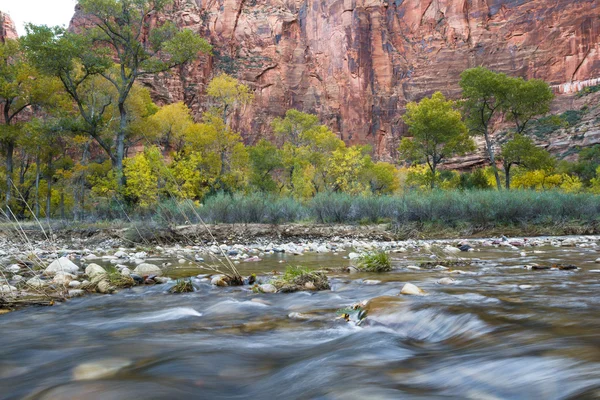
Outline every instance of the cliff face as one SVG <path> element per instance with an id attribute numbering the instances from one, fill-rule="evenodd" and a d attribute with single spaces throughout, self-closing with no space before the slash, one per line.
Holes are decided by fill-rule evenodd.
<path id="1" fill-rule="evenodd" d="M 18 36 L 15 25 L 8 14 L 2 13 L 0 10 L 0 42 L 4 42 L 7 39 L 17 39 Z"/>
<path id="2" fill-rule="evenodd" d="M 348 143 L 369 143 L 382 158 L 392 157 L 400 137 L 405 134 L 401 118 L 406 103 L 439 90 L 450 96 L 457 95 L 459 74 L 466 68 L 483 65 L 495 70 L 529 78 L 541 78 L 556 86 L 556 92 L 567 92 L 600 78 L 600 3 L 596 0 L 250 0 L 175 0 L 173 19 L 181 26 L 190 28 L 208 37 L 215 47 L 214 55 L 173 73 L 145 81 L 159 102 L 184 100 L 199 114 L 203 87 L 215 71 L 223 71 L 235 75 L 255 89 L 255 103 L 238 116 L 237 126 L 249 143 L 268 133 L 270 120 L 291 108 L 315 113 Z M 73 23 L 82 17 L 76 14 Z"/>

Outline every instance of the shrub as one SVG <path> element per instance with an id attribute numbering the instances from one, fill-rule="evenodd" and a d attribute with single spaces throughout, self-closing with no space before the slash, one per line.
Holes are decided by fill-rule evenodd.
<path id="1" fill-rule="evenodd" d="M 384 252 L 378 252 L 376 253 L 372 253 L 366 254 L 359 258 L 357 265 L 357 268 L 362 271 L 369 272 L 378 272 L 378 273 L 391 271 L 392 268 L 390 258 L 388 254 Z"/>

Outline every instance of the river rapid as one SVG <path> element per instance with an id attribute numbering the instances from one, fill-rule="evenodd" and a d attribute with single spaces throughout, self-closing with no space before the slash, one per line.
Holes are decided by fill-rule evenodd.
<path id="1" fill-rule="evenodd" d="M 331 291 L 259 294 L 246 287 L 215 287 L 206 279 L 195 277 L 203 271 L 178 266 L 175 258 L 169 276 L 194 276 L 195 293 L 169 294 L 172 283 L 121 290 L 115 295 L 90 295 L 48 307 L 31 307 L 0 316 L 0 399 L 182 399 L 186 398 L 387 399 L 411 398 L 526 399 L 600 399 L 600 278 L 597 247 L 568 247 L 546 246 L 524 249 L 475 246 L 477 251 L 459 254 L 471 263 L 446 270 L 431 268 L 406 268 L 424 261 L 419 253 L 392 253 L 394 271 L 381 274 L 350 274 L 339 272 L 330 274 Z M 268 272 L 299 264 L 316 268 L 349 266 L 348 251 L 298 256 L 280 253 L 265 255 L 262 261 L 238 264 L 242 274 L 256 273 L 266 281 Z M 341 311 L 363 301 L 368 316 L 360 324 L 340 318 Z M 534 270 L 523 267 L 534 264 L 544 265 L 571 264 L 578 270 Z M 424 296 L 398 295 L 406 281 L 415 284 L 425 292 Z M 452 284 L 439 284 L 440 278 L 454 278 Z"/>

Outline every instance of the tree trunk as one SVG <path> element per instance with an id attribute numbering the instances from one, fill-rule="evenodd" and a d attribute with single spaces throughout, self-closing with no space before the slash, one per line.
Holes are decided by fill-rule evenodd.
<path id="1" fill-rule="evenodd" d="M 35 190 L 35 217 L 39 219 L 40 211 L 40 200 L 39 195 L 40 173 L 40 161 L 39 150 L 38 148 L 38 153 L 36 157 L 36 169 Z"/>
<path id="2" fill-rule="evenodd" d="M 485 131 L 484 132 L 484 136 L 486 144 L 486 147 L 490 161 L 491 165 L 492 166 L 498 190 L 502 190 L 501 182 L 499 177 L 499 173 L 495 160 L 494 150 L 493 150 L 488 132 L 486 127 Z"/>
<path id="3" fill-rule="evenodd" d="M 507 165 L 504 167 L 505 171 L 505 184 L 506 190 L 510 190 L 510 170 L 511 166 L 509 165 Z"/>
<path id="4" fill-rule="evenodd" d="M 51 210 L 51 206 L 52 184 L 52 173 L 50 172 L 52 169 L 51 167 L 52 163 L 51 159 L 48 163 L 48 174 L 46 178 L 47 180 L 47 186 L 46 207 L 46 218 L 49 223 L 50 220 Z"/>
<path id="5" fill-rule="evenodd" d="M 7 210 L 7 212 L 10 205 L 12 191 L 12 187 L 13 181 L 12 182 L 13 172 L 13 163 L 14 143 L 11 139 L 6 145 L 6 152 L 5 156 L 6 158 L 5 162 L 6 170 L 6 184 L 5 203 Z"/>
<path id="6" fill-rule="evenodd" d="M 116 134 L 116 156 L 115 161 L 113 166 L 116 170 L 118 183 L 119 188 L 125 186 L 125 177 L 123 171 L 123 164 L 125 144 L 125 135 L 127 124 L 127 113 L 124 102 L 119 102 L 118 108 L 120 115 L 120 123 L 119 128 Z"/>

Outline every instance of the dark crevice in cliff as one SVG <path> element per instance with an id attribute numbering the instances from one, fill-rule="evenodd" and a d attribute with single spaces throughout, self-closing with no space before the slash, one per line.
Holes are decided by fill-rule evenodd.
<path id="1" fill-rule="evenodd" d="M 278 67 L 278 66 L 277 62 L 276 64 L 269 66 L 263 69 L 260 73 L 255 76 L 255 80 L 258 81 L 258 79 L 264 75 L 267 71 L 274 69 Z"/>
<path id="2" fill-rule="evenodd" d="M 231 41 L 233 41 L 235 37 L 235 32 L 237 28 L 238 22 L 244 6 L 245 2 L 245 0 L 240 0 L 239 6 L 237 12 L 234 24 L 232 31 L 231 37 Z"/>
<path id="3" fill-rule="evenodd" d="M 424 25 L 425 21 L 425 15 L 426 15 L 428 11 L 431 7 L 433 3 L 433 0 L 429 0 L 429 1 L 425 9 L 422 13 L 420 21 L 420 24 L 421 26 Z"/>
<path id="4" fill-rule="evenodd" d="M 577 66 L 572 75 L 571 80 L 572 81 L 574 81 L 576 75 L 583 64 L 585 62 L 591 51 L 591 47 L 590 49 L 589 47 L 586 53 L 579 64 Z"/>

